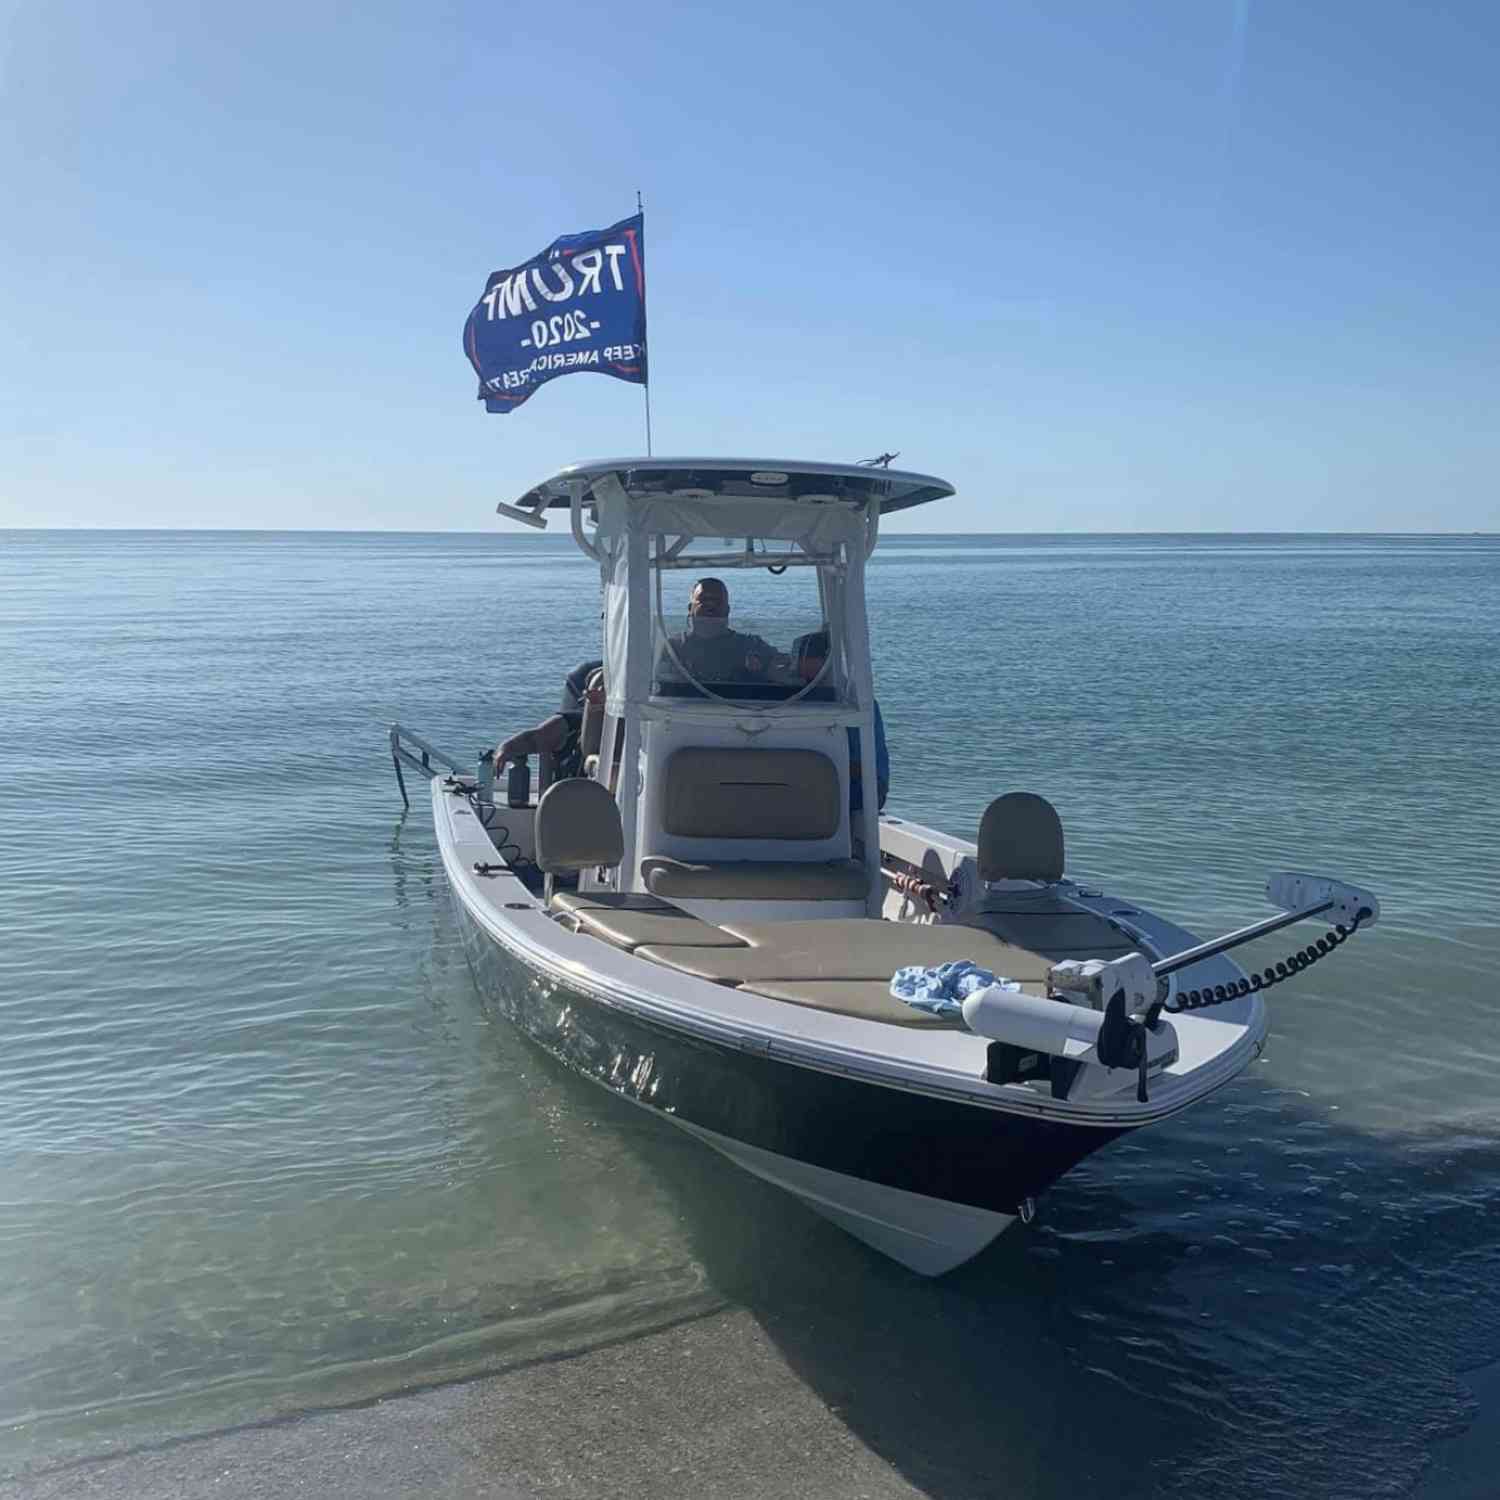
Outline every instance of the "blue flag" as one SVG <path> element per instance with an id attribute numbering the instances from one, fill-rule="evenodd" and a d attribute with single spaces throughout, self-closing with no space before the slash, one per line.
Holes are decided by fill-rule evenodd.
<path id="1" fill-rule="evenodd" d="M 516 268 L 494 272 L 464 328 L 464 349 L 479 378 L 479 395 L 489 412 L 508 412 L 519 406 L 541 385 L 560 375 L 589 370 L 633 383 L 647 384 L 643 215 L 638 214 L 606 229 L 559 237 L 546 250 Z"/>

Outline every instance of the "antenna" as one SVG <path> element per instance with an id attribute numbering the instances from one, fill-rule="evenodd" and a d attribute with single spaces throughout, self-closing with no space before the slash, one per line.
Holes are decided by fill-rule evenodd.
<path id="1" fill-rule="evenodd" d="M 858 466 L 888 468 L 893 460 L 900 456 L 899 450 L 894 452 L 884 452 L 875 457 L 858 461 Z"/>
<path id="2" fill-rule="evenodd" d="M 652 439 L 649 382 L 651 359 L 648 340 L 648 347 L 646 353 L 647 364 L 646 371 L 646 379 L 643 383 L 646 445 L 647 457 L 652 456 Z M 643 203 L 641 189 L 637 188 L 637 213 L 643 217 Z"/>

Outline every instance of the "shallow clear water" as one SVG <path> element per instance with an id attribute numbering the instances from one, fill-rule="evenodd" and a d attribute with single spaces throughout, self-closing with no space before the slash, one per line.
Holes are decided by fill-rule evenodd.
<path id="1" fill-rule="evenodd" d="M 1275 997 L 1268 1057 L 1215 1102 L 1096 1156 L 1046 1195 L 1038 1221 L 943 1282 L 919 1282 L 686 1139 L 565 1074 L 481 1008 L 463 964 L 422 797 L 403 819 L 382 735 L 397 717 L 466 758 L 555 705 L 563 671 L 593 650 L 598 592 L 570 543 L 553 537 L 7 532 L 0 544 L 0 1475 L 580 1349 L 722 1306 L 745 1306 L 857 1435 L 935 1495 L 1079 1493 L 1402 1495 L 1414 1486 L 1435 1441 L 1471 1416 L 1461 1371 L 1500 1358 L 1500 1038 L 1490 971 L 1499 938 L 1500 540 L 1478 538 L 887 538 L 871 571 L 871 610 L 898 812 L 967 833 L 999 790 L 1042 790 L 1062 810 L 1071 866 L 1203 930 L 1264 914 L 1260 883 L 1273 867 L 1327 868 L 1378 890 L 1383 923 Z"/>

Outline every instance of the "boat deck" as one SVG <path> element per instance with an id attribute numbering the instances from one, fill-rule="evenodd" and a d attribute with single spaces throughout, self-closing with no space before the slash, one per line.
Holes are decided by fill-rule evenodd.
<path id="1" fill-rule="evenodd" d="M 777 1000 L 899 1026 L 931 1028 L 961 1025 L 907 1005 L 890 994 L 890 977 L 901 967 L 968 960 L 1004 978 L 1019 982 L 1026 993 L 1045 995 L 1048 968 L 1080 944 L 1096 955 L 1101 947 L 1126 951 L 1120 935 L 1092 913 L 1051 911 L 983 913 L 971 921 L 935 923 L 847 917 L 770 922 L 728 921 L 718 926 L 650 895 L 558 892 L 551 902 L 573 929 L 676 972 Z M 1018 942 L 1034 924 L 1040 941 L 1035 948 Z M 1042 950 L 1041 942 L 1055 947 L 1056 954 Z"/>
<path id="2" fill-rule="evenodd" d="M 467 800 L 434 781 L 433 806 L 444 865 L 458 898 L 486 943 L 496 944 L 538 981 L 538 995 L 562 991 L 599 1001 L 615 1013 L 679 1034 L 812 1068 L 985 1104 L 990 1108 L 1114 1128 L 1168 1117 L 1237 1075 L 1261 1047 L 1267 1023 L 1262 998 L 1253 994 L 1209 1012 L 1173 1016 L 1181 1052 L 1154 1083 L 1147 1104 L 1124 1089 L 1107 1097 L 1054 1100 L 1024 1082 L 998 1086 L 985 1082 L 986 1039 L 956 1025 L 940 1023 L 889 995 L 890 976 L 898 966 L 969 958 L 1036 991 L 1048 961 L 1140 949 L 1154 955 L 1178 951 L 1196 940 L 1193 934 L 1121 898 L 1070 883 L 1049 889 L 1030 884 L 988 892 L 958 920 L 928 922 L 926 908 L 891 895 L 884 919 L 833 917 L 795 925 L 822 928 L 822 965 L 800 964 L 796 977 L 762 966 L 760 928 L 774 928 L 778 946 L 795 936 L 793 924 L 701 919 L 654 895 L 559 891 L 545 903 L 534 866 L 496 858 L 501 829 L 487 830 Z M 917 867 L 903 838 L 942 857 L 919 864 L 941 881 L 974 847 L 912 823 L 880 830 L 898 858 Z M 1186 976 L 1193 983 L 1229 981 L 1240 974 L 1230 958 L 1207 958 Z M 717 955 L 715 978 L 699 975 L 709 954 Z M 962 943 L 964 950 L 919 947 L 928 943 Z"/>

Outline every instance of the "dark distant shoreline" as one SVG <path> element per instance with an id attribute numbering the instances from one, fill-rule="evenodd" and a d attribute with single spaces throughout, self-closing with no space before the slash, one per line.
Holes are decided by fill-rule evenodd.
<path id="1" fill-rule="evenodd" d="M 989 539 L 1022 540 L 1123 539 L 1312 540 L 1500 540 L 1500 531 L 1435 530 L 1431 531 L 1197 531 L 1150 530 L 996 531 L 908 532 L 883 531 L 882 542 Z M 24 526 L 0 526 L 0 535 L 63 536 L 92 535 L 294 537 L 409 537 L 426 538 L 467 537 L 500 538 L 538 543 L 572 540 L 565 531 L 541 537 L 528 533 L 474 529 L 428 531 L 403 529 L 170 527 Z"/>

